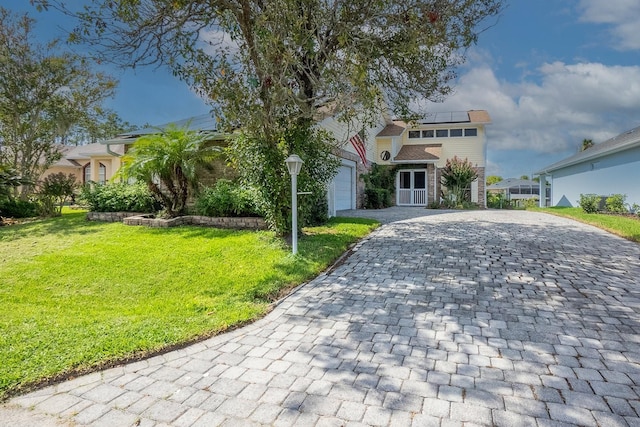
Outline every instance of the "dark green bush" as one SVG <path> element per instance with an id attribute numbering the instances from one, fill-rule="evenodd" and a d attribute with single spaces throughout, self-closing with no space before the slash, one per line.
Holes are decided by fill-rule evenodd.
<path id="1" fill-rule="evenodd" d="M 365 183 L 365 195 L 364 206 L 368 209 L 377 209 L 389 207 L 393 205 L 392 195 L 395 190 L 395 180 L 396 168 L 392 167 L 373 164 L 368 174 L 363 174 L 361 177 Z"/>
<path id="2" fill-rule="evenodd" d="M 391 192 L 384 188 L 365 188 L 365 207 L 369 209 L 379 209 L 389 207 L 392 203 Z"/>
<path id="3" fill-rule="evenodd" d="M 227 179 L 219 179 L 216 183 L 214 187 L 209 187 L 203 190 L 198 197 L 195 204 L 195 210 L 197 214 L 205 216 L 219 217 L 228 216 L 260 216 L 254 202 L 254 196 L 251 191 Z"/>
<path id="4" fill-rule="evenodd" d="M 83 188 L 79 200 L 80 203 L 87 206 L 89 210 L 96 212 L 156 212 L 160 207 L 147 187 L 144 183 L 136 183 L 132 184 L 124 183 L 111 183 L 104 185 L 94 184 L 92 187 L 88 185 Z"/>
<path id="5" fill-rule="evenodd" d="M 580 198 L 579 205 L 585 213 L 597 213 L 601 197 L 595 194 L 580 194 Z"/>
<path id="6" fill-rule="evenodd" d="M 607 212 L 614 213 L 626 213 L 629 211 L 625 206 L 626 195 L 620 194 L 614 194 L 606 198 L 606 202 L 605 207 Z"/>
<path id="7" fill-rule="evenodd" d="M 29 201 L 8 199 L 6 200 L 0 201 L 0 216 L 4 217 L 19 218 L 28 218 L 38 216 L 40 210 L 37 202 Z"/>

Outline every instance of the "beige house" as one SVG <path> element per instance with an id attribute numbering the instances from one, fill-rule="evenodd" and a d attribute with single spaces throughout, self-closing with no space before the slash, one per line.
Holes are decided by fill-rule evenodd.
<path id="1" fill-rule="evenodd" d="M 485 189 L 485 176 L 487 144 L 485 130 L 485 126 L 492 123 L 488 112 L 483 110 L 472 110 L 459 112 L 433 113 L 420 120 L 410 123 L 395 120 L 390 123 L 376 135 L 376 164 L 397 166 L 398 170 L 396 178 L 396 204 L 400 206 L 425 206 L 439 200 L 441 192 L 440 180 L 441 170 L 445 165 L 447 160 L 456 157 L 469 160 L 474 166 L 478 174 L 478 179 L 472 183 L 471 194 L 472 202 L 477 203 L 481 206 L 486 206 Z"/>
<path id="2" fill-rule="evenodd" d="M 66 146 L 62 147 L 62 158 L 49 167 L 41 176 L 40 180 L 50 175 L 62 172 L 66 175 L 72 174 L 76 176 L 76 181 L 81 184 L 85 184 L 91 182 L 104 183 L 111 179 L 120 167 L 121 163 L 120 158 L 124 152 L 124 146 L 114 147 L 114 151 L 107 150 L 106 146 L 100 143 L 94 143 L 92 144 L 77 146 Z"/>

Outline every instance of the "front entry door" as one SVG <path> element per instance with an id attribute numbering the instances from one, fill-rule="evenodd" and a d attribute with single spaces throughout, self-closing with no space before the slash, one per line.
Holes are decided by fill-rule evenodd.
<path id="1" fill-rule="evenodd" d="M 421 169 L 419 170 L 403 170 L 398 172 L 397 187 L 397 200 L 396 204 L 399 206 L 426 206 L 427 196 L 427 187 L 426 170 Z"/>

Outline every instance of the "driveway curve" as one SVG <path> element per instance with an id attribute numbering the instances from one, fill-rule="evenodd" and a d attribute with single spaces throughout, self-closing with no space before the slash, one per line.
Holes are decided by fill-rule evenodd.
<path id="1" fill-rule="evenodd" d="M 9 419 L 12 425 L 29 425 L 45 416 L 50 425 L 187 426 L 237 425 L 312 426 L 463 426 L 632 426 L 640 424 L 640 246 L 592 227 L 562 218 L 524 211 L 473 211 L 457 212 L 393 210 L 363 212 L 388 222 L 359 243 L 342 263 L 298 289 L 262 320 L 243 328 L 182 349 L 136 363 L 95 373 L 12 399 L 0 411 L 0 421 Z M 397 222 L 399 212 L 411 212 Z"/>

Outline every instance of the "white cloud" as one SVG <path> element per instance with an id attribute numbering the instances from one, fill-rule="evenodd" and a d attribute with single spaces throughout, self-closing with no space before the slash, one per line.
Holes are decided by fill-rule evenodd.
<path id="1" fill-rule="evenodd" d="M 600 142 L 640 124 L 640 66 L 608 66 L 598 63 L 585 63 L 569 64 L 555 62 L 543 64 L 531 78 L 515 83 L 499 80 L 487 64 L 479 64 L 461 76 L 456 87 L 456 93 L 441 105 L 431 105 L 431 111 L 444 111 L 478 109 L 488 109 L 493 121 L 488 130 L 489 150 L 525 150 L 543 153 L 560 153 L 577 148 L 582 139 L 587 138 Z"/>
<path id="2" fill-rule="evenodd" d="M 638 30 L 638 20 L 640 17 L 640 2 L 637 0 L 580 0 L 579 8 L 581 12 L 580 20 L 584 22 L 603 24 L 611 26 L 611 32 L 616 43 L 613 47 L 619 50 L 636 50 L 640 49 L 640 33 Z"/>

